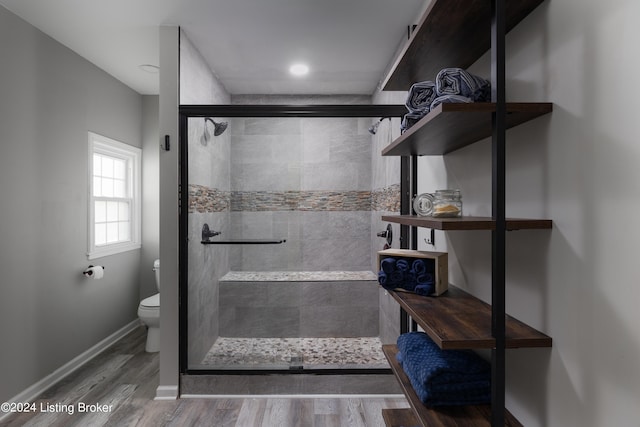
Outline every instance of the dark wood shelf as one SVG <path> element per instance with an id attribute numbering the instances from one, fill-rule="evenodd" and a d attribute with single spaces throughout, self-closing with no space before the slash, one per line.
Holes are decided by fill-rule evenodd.
<path id="1" fill-rule="evenodd" d="M 458 406 L 430 408 L 422 403 L 412 387 L 409 379 L 397 361 L 396 357 L 398 350 L 395 345 L 383 345 L 383 351 L 415 414 L 419 425 L 426 427 L 438 426 L 443 427 L 450 427 L 467 426 L 471 427 L 480 426 L 491 426 L 491 405 Z M 512 427 L 523 427 L 509 411 L 505 409 L 505 426 Z"/>
<path id="2" fill-rule="evenodd" d="M 459 218 L 444 218 L 424 217 L 413 215 L 383 215 L 381 220 L 410 226 L 429 228 L 446 231 L 451 230 L 495 230 L 495 221 L 490 217 L 483 217 L 463 216 Z M 552 229 L 552 220 L 544 219 L 529 219 L 507 218 L 507 222 L 506 227 L 508 231 L 531 229 Z"/>
<path id="3" fill-rule="evenodd" d="M 406 91 L 415 81 L 434 80 L 437 74 L 442 68 L 451 67 L 467 68 L 491 48 L 490 32 L 492 15 L 491 2 L 484 0 L 434 0 L 404 47 L 398 54 L 382 84 L 383 90 L 395 90 Z M 537 7 L 544 0 L 518 0 L 506 2 L 506 31 L 508 32 Z"/>
<path id="4" fill-rule="evenodd" d="M 382 409 L 382 416 L 386 426 L 389 427 L 407 427 L 418 426 L 419 422 L 416 418 L 411 408 L 403 408 L 399 409 Z"/>
<path id="5" fill-rule="evenodd" d="M 491 333 L 491 326 L 492 310 L 490 305 L 455 286 L 449 285 L 448 291 L 438 297 L 427 297 L 408 292 L 396 291 L 388 291 L 400 305 L 441 349 L 472 349 L 491 348 L 495 347 L 495 341 Z M 552 339 L 545 334 L 508 315 L 506 315 L 506 348 L 517 348 L 552 347 Z"/>
<path id="6" fill-rule="evenodd" d="M 446 154 L 491 136 L 492 132 L 492 114 L 495 110 L 495 103 L 447 103 L 439 105 L 393 142 L 382 151 L 382 156 L 437 155 Z M 507 103 L 506 128 L 511 128 L 551 112 L 553 108 L 553 103 Z"/>

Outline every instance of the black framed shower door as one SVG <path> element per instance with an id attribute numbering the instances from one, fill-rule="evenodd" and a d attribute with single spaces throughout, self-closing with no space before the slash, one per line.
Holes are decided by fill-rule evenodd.
<path id="1" fill-rule="evenodd" d="M 189 228 L 190 195 L 189 176 L 189 127 L 190 119 L 199 118 L 283 118 L 287 117 L 302 118 L 352 118 L 401 117 L 406 111 L 406 107 L 399 105 L 183 105 L 179 107 L 180 147 L 180 166 L 179 255 L 179 338 L 180 348 L 179 357 L 181 374 L 205 374 L 300 373 L 320 373 L 324 374 L 339 373 L 386 373 L 389 369 L 303 369 L 294 365 L 272 368 L 253 369 L 244 367 L 243 369 L 223 368 L 193 368 L 189 362 L 189 324 L 190 320 L 189 305 L 189 235 L 194 233 Z M 217 244 L 275 244 L 282 243 L 282 239 L 244 241 L 226 237 Z M 214 139 L 210 137 L 208 142 L 214 143 Z M 203 244 L 206 237 L 203 233 Z"/>

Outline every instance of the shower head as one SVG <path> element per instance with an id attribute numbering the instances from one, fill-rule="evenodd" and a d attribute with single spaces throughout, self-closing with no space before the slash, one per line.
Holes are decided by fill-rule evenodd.
<path id="1" fill-rule="evenodd" d="M 368 128 L 368 132 L 373 135 L 375 135 L 379 126 L 380 122 L 378 121 L 373 125 Z"/>
<path id="2" fill-rule="evenodd" d="M 379 126 L 381 122 L 390 117 L 383 117 L 377 122 L 375 124 L 368 128 L 368 132 L 372 134 L 373 135 L 375 135 Z"/>
<path id="3" fill-rule="evenodd" d="M 228 122 L 216 122 L 211 118 L 206 116 L 205 121 L 205 134 L 207 134 L 206 123 L 208 121 L 210 121 L 214 126 L 214 136 L 218 136 L 222 134 L 226 129 L 228 125 Z"/>

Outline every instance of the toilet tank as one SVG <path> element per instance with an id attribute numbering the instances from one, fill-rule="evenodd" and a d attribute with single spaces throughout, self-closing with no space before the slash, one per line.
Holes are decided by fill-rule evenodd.
<path id="1" fill-rule="evenodd" d="M 158 292 L 160 291 L 159 276 L 160 260 L 158 259 L 157 258 L 154 262 L 153 266 L 153 270 L 155 274 L 155 278 L 156 286 L 158 290 Z"/>

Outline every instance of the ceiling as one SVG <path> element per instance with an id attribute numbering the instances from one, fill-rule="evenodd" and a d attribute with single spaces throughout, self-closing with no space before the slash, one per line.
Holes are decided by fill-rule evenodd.
<path id="1" fill-rule="evenodd" d="M 406 37 L 408 25 L 416 24 L 425 5 L 425 0 L 132 0 L 89 1 L 85 0 L 0 0 L 1 5 L 107 72 L 141 94 L 158 94 L 158 75 L 143 71 L 139 66 L 143 64 L 159 65 L 158 27 L 162 25 L 178 25 L 198 49 L 227 90 L 233 94 L 372 94 L 399 45 Z M 288 68 L 294 62 L 306 62 L 311 70 L 307 76 L 295 78 L 289 75 Z"/>

